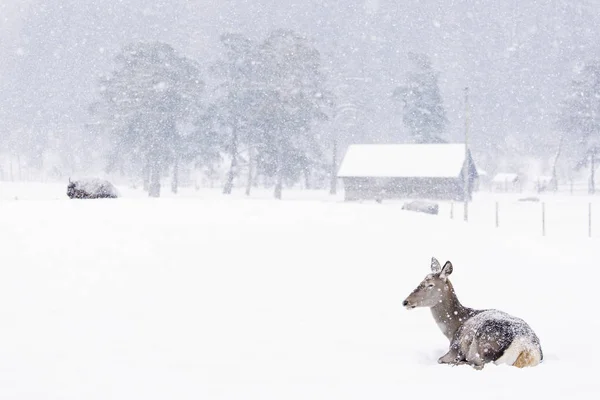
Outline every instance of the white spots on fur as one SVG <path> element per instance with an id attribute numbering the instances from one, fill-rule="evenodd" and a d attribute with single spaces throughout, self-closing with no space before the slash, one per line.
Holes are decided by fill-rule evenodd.
<path id="1" fill-rule="evenodd" d="M 454 315 L 458 315 L 458 311 L 455 310 L 454 313 Z"/>

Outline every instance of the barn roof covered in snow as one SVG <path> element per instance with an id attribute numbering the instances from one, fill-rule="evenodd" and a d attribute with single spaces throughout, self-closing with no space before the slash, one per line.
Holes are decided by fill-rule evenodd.
<path id="1" fill-rule="evenodd" d="M 464 144 L 355 144 L 349 146 L 338 172 L 338 177 L 419 177 L 456 178 L 460 176 L 465 158 L 465 151 Z M 473 169 L 470 173 L 477 175 L 471 158 Z"/>

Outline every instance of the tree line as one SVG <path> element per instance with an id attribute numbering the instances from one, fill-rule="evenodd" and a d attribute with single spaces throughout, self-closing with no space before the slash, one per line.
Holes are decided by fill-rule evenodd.
<path id="1" fill-rule="evenodd" d="M 311 176 L 331 177 L 331 192 L 335 193 L 336 156 L 338 135 L 323 126 L 336 113 L 336 92 L 328 84 L 321 55 L 309 39 L 289 30 L 280 29 L 272 32 L 262 41 L 254 41 L 240 34 L 228 33 L 220 36 L 221 58 L 207 67 L 208 77 L 202 76 L 202 66 L 195 60 L 181 55 L 168 44 L 160 42 L 138 42 L 125 46 L 115 58 L 116 68 L 99 81 L 99 98 L 89 109 L 101 127 L 97 134 L 108 135 L 107 170 L 140 179 L 151 197 L 159 197 L 161 190 L 161 178 L 167 173 L 171 175 L 171 190 L 177 192 L 180 166 L 184 163 L 210 169 L 225 160 L 228 164 L 222 193 L 230 194 L 243 168 L 247 195 L 260 176 L 273 187 L 275 198 L 281 198 L 284 186 L 304 179 L 309 184 Z M 408 75 L 407 83 L 390 92 L 390 99 L 398 101 L 404 111 L 404 120 L 416 142 L 440 141 L 438 135 L 444 131 L 446 119 L 435 73 L 427 55 L 411 55 L 416 70 Z M 215 82 L 209 89 L 205 77 Z"/>
<path id="2" fill-rule="evenodd" d="M 255 42 L 239 34 L 224 34 L 219 38 L 223 49 L 222 58 L 208 67 L 210 78 L 217 82 L 209 93 L 198 62 L 177 53 L 169 44 L 158 42 L 140 42 L 125 46 L 117 56 L 115 70 L 100 80 L 100 99 L 90 108 L 110 137 L 107 168 L 109 172 L 120 171 L 126 175 L 140 177 L 150 196 L 158 197 L 161 190 L 161 178 L 168 170 L 172 177 L 172 190 L 177 192 L 179 167 L 183 163 L 193 163 L 198 167 L 209 167 L 226 157 L 229 164 L 223 193 L 230 194 L 241 163 L 248 165 L 247 188 L 248 194 L 257 176 L 264 176 L 274 183 L 274 196 L 280 199 L 285 183 L 295 183 L 301 176 L 327 170 L 325 153 L 328 143 L 319 136 L 318 124 L 327 120 L 334 103 L 333 97 L 326 89 L 320 53 L 307 39 L 289 30 L 278 30 L 271 33 L 261 42 Z"/>
<path id="3" fill-rule="evenodd" d="M 332 132 L 337 127 L 330 123 L 341 107 L 348 107 L 348 99 L 341 99 L 330 81 L 335 71 L 324 72 L 327 62 L 309 39 L 289 30 L 280 29 L 269 33 L 265 39 L 255 41 L 235 32 L 220 35 L 221 58 L 206 67 L 195 60 L 181 55 L 168 44 L 159 42 L 139 42 L 125 46 L 115 58 L 116 68 L 98 81 L 99 99 L 89 108 L 102 128 L 95 133 L 109 139 L 106 148 L 107 170 L 139 179 L 150 196 L 160 196 L 162 176 L 171 174 L 171 190 L 178 191 L 180 165 L 193 163 L 196 167 L 211 170 L 226 161 L 227 169 L 223 184 L 223 193 L 230 194 L 236 180 L 244 179 L 247 195 L 259 180 L 273 188 L 275 198 L 281 198 L 283 188 L 304 179 L 308 184 L 312 177 L 330 177 L 331 192 L 335 193 L 337 139 L 345 132 Z M 568 160 L 577 159 L 576 167 L 591 166 L 593 171 L 600 143 L 600 62 L 591 60 L 576 72 L 555 118 L 561 141 L 555 159 L 566 152 Z M 408 141 L 419 143 L 442 143 L 448 121 L 438 83 L 439 75 L 427 54 L 408 53 L 409 67 L 401 85 L 390 89 L 389 101 L 394 101 L 408 133 Z"/>

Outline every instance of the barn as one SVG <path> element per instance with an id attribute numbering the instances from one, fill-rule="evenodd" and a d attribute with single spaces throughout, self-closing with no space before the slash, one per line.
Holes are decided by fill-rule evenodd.
<path id="1" fill-rule="evenodd" d="M 474 180 L 478 177 L 477 171 L 470 152 L 466 161 L 464 144 L 441 143 L 439 144 L 355 144 L 349 146 L 338 171 L 338 177 L 343 180 L 346 201 L 377 199 L 408 199 L 463 200 L 463 168 L 468 164 L 469 192 L 469 199 L 471 198 Z"/>
<path id="2" fill-rule="evenodd" d="M 521 192 L 521 181 L 520 177 L 517 173 L 501 172 L 496 174 L 492 180 L 492 190 L 496 192 Z"/>

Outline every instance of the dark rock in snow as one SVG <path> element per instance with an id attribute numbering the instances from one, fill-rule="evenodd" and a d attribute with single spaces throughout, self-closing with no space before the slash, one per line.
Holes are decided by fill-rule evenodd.
<path id="1" fill-rule="evenodd" d="M 403 210 L 406 210 L 426 213 L 430 214 L 437 215 L 439 208 L 437 203 L 430 202 L 419 200 L 414 201 L 405 203 L 402 207 Z"/>
<path id="2" fill-rule="evenodd" d="M 110 198 L 117 198 L 118 194 L 117 189 L 108 181 L 100 179 L 85 179 L 73 181 L 69 179 L 69 183 L 67 189 L 67 194 L 70 199 L 87 199 Z"/>

